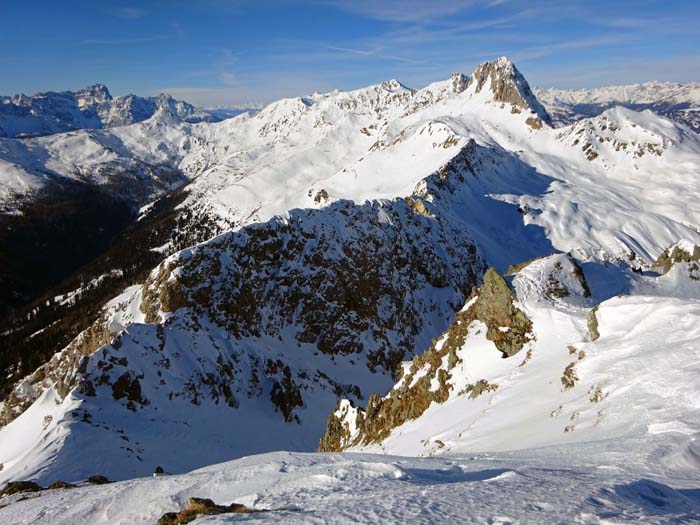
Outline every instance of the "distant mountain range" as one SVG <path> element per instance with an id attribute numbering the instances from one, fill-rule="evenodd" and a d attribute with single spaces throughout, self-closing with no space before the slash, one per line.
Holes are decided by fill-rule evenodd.
<path id="1" fill-rule="evenodd" d="M 649 109 L 660 115 L 665 116 L 688 126 L 696 132 L 700 132 L 700 83 L 647 82 L 639 84 L 603 87 L 592 89 L 574 89 L 570 90 L 554 89 L 534 89 L 535 94 L 545 107 L 557 125 L 567 125 L 582 118 L 596 116 L 613 106 L 621 106 L 638 111 Z"/>
<path id="2" fill-rule="evenodd" d="M 128 125 L 148 119 L 159 109 L 166 109 L 180 120 L 187 122 L 216 122 L 223 118 L 199 109 L 186 102 L 176 100 L 164 93 L 154 97 L 141 97 L 134 95 L 113 97 L 106 86 L 98 83 L 76 92 L 54 92 L 38 93 L 30 96 L 22 95 L 0 97 L 0 137 L 23 137 L 40 136 L 81 129 L 97 129 Z"/>

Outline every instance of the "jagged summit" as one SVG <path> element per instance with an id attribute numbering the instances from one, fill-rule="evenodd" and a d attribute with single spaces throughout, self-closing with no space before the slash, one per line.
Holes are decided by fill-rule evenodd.
<path id="1" fill-rule="evenodd" d="M 78 104 L 81 110 L 90 109 L 100 109 L 107 105 L 109 105 L 113 99 L 113 97 L 107 87 L 103 84 L 98 83 L 79 90 L 75 94 Z M 70 98 L 72 94 L 69 92 L 65 94 Z"/>
<path id="2" fill-rule="evenodd" d="M 10 97 L 0 97 L 0 137 L 27 137 L 48 135 L 82 129 L 99 129 L 128 125 L 146 120 L 152 116 L 159 106 L 169 105 L 174 116 L 186 122 L 214 122 L 220 119 L 185 102 L 176 100 L 164 93 L 154 97 L 142 97 L 131 94 L 114 98 L 105 84 L 97 83 L 77 91 L 51 92 L 39 93 L 29 96 L 23 94 Z"/>
<path id="3" fill-rule="evenodd" d="M 392 92 L 401 92 L 406 91 L 410 92 L 412 90 L 394 78 L 389 80 L 381 83 L 381 87 L 386 90 Z"/>
<path id="4" fill-rule="evenodd" d="M 478 65 L 470 76 L 469 85 L 476 83 L 475 92 L 480 93 L 490 79 L 490 89 L 493 95 L 493 100 L 498 102 L 509 103 L 518 108 L 532 110 L 544 122 L 550 124 L 551 120 L 547 112 L 534 95 L 527 81 L 512 61 L 505 57 L 501 57 L 491 62 L 484 62 Z"/>

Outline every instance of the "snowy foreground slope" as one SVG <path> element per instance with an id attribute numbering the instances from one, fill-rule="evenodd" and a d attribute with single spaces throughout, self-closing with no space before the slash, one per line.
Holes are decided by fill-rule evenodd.
<path id="1" fill-rule="evenodd" d="M 653 456 L 646 463 L 615 441 L 602 442 L 498 454 L 483 453 L 432 458 L 416 458 L 363 454 L 308 454 L 277 452 L 254 456 L 209 467 L 183 475 L 138 479 L 111 484 L 29 494 L 27 500 L 16 502 L 17 496 L 6 498 L 0 512 L 2 523 L 48 525 L 94 525 L 98 524 L 153 525 L 165 513 L 181 509 L 190 497 L 209 498 L 220 504 L 240 503 L 263 512 L 199 517 L 194 524 L 253 523 L 326 524 L 356 523 L 419 524 L 560 524 L 697 523 L 700 519 L 700 494 L 696 478 L 677 476 L 664 457 Z M 697 470 L 698 448 L 679 456 L 675 460 Z M 665 438 L 663 445 L 671 450 L 679 444 Z M 653 437 L 648 444 L 660 442 Z"/>
<path id="2" fill-rule="evenodd" d="M 135 126 L 0 143 L 0 155 L 13 168 L 13 185 L 3 202 L 14 214 L 57 180 L 117 185 L 134 202 L 143 202 L 179 183 L 186 191 L 177 208 L 217 224 L 218 235 L 173 253 L 174 240 L 149 247 L 164 257 L 145 277 L 106 302 L 84 331 L 37 370 L 16 382 L 0 411 L 0 483 L 31 479 L 45 486 L 59 479 L 82 486 L 0 498 L 0 520 L 21 523 L 155 523 L 163 513 L 181 510 L 189 497 L 211 498 L 218 504 L 240 503 L 267 512 L 197 518 L 199 523 L 257 522 L 530 523 L 691 523 L 698 520 L 700 321 L 700 137 L 689 128 L 658 115 L 617 107 L 562 128 L 551 128 L 548 114 L 510 61 L 483 63 L 470 77 L 458 75 L 415 92 L 394 81 L 348 93 L 338 92 L 276 102 L 259 113 L 212 124 L 184 124 L 166 110 Z M 94 473 L 122 482 L 96 487 L 83 482 Z M 179 475 L 144 479 L 157 465 Z M 238 457 L 266 453 L 190 472 L 185 471 Z M 138 185 L 120 185 L 131 172 Z M 335 454 L 307 454 L 317 447 Z"/>

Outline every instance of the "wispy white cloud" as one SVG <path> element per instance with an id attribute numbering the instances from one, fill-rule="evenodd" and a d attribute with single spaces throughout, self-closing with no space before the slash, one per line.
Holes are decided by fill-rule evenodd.
<path id="1" fill-rule="evenodd" d="M 458 13 L 469 7 L 489 7 L 502 2 L 494 2 L 494 0 L 434 0 L 430 1 L 420 0 L 321 0 L 320 3 L 371 18 L 395 22 L 423 22 L 437 19 Z"/>
<path id="2" fill-rule="evenodd" d="M 170 22 L 171 29 L 172 28 L 177 40 L 181 40 L 184 38 L 185 34 L 184 27 L 183 29 L 182 25 L 177 21 L 174 20 Z"/>
<path id="3" fill-rule="evenodd" d="M 101 38 L 89 39 L 84 40 L 82 44 L 89 45 L 121 45 L 145 43 L 169 39 L 166 35 L 153 35 L 149 36 L 146 36 L 108 39 Z"/>
<path id="4" fill-rule="evenodd" d="M 363 57 L 371 57 L 393 61 L 401 62 L 411 64 L 418 64 L 422 62 L 409 57 L 399 56 L 385 52 L 383 47 L 376 47 L 369 49 L 357 49 L 331 45 L 319 44 L 321 48 L 347 55 L 353 55 Z"/>
<path id="5" fill-rule="evenodd" d="M 562 51 L 571 50 L 601 47 L 628 43 L 640 39 L 640 36 L 635 34 L 614 34 L 610 35 L 604 35 L 575 39 L 571 39 L 554 42 L 550 42 L 542 45 L 526 47 L 514 50 L 508 54 L 511 59 L 517 61 L 524 61 L 536 59 L 555 54 Z"/>
<path id="6" fill-rule="evenodd" d="M 120 7 L 111 9 L 107 12 L 112 16 L 124 19 L 137 19 L 145 17 L 149 13 L 145 9 L 134 7 Z"/>

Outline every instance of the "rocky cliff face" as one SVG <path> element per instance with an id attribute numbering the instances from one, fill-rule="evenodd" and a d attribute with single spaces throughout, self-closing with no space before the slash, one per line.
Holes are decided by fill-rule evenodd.
<path id="1" fill-rule="evenodd" d="M 371 395 L 364 409 L 356 407 L 352 399 L 341 400 L 328 418 L 326 431 L 319 443 L 319 451 L 340 451 L 350 448 L 381 448 L 391 435 L 401 436 L 400 429 L 416 420 L 421 421 L 430 407 L 437 413 L 463 403 L 469 404 L 482 396 L 497 395 L 500 386 L 493 378 L 500 367 L 522 369 L 531 359 L 538 343 L 535 324 L 523 308 L 531 311 L 535 303 L 557 308 L 563 305 L 585 305 L 591 291 L 580 267 L 568 254 L 558 254 L 513 266 L 509 273 L 519 279 L 517 297 L 501 275 L 491 268 L 484 274 L 482 286 L 474 290 L 447 330 L 423 353 L 403 365 L 401 376 L 387 396 Z M 446 444 L 435 438 L 430 445 L 437 454 Z M 496 352 L 515 365 L 502 365 L 493 359 Z M 570 378 L 575 373 L 573 364 L 568 369 Z M 410 447 L 422 447 L 417 443 L 410 443 Z M 430 429 L 426 428 L 424 434 L 430 434 Z M 449 425 L 449 419 L 440 423 Z"/>
<path id="2" fill-rule="evenodd" d="M 291 339 L 295 345 L 309 345 L 326 355 L 356 356 L 371 372 L 392 373 L 404 355 L 411 353 L 429 318 L 443 323 L 478 277 L 482 265 L 466 230 L 457 228 L 444 219 L 420 215 L 401 199 L 389 204 L 371 203 L 361 206 L 341 201 L 323 210 L 293 213 L 287 218 L 250 226 L 169 258 L 152 273 L 141 290 L 139 308 L 145 323 L 191 325 L 193 329 L 206 320 L 236 339 L 270 337 Z M 67 379 L 71 372 L 81 372 L 78 361 L 112 339 L 105 318 L 79 337 L 58 358 L 29 379 L 29 383 L 57 382 L 62 396 L 82 381 L 78 374 Z M 5 404 L 5 422 L 32 398 L 20 403 L 11 396 Z M 15 398 L 30 389 L 23 387 L 16 390 Z"/>
<path id="3" fill-rule="evenodd" d="M 681 241 L 663 251 L 653 266 L 663 274 L 667 273 L 676 265 L 683 263 L 687 263 L 691 279 L 700 280 L 700 246 L 696 245 L 689 241 Z"/>
<path id="4" fill-rule="evenodd" d="M 404 199 L 357 204 L 341 200 L 319 210 L 293 210 L 287 216 L 225 234 L 168 258 L 138 287 L 110 302 L 99 319 L 49 362 L 19 384 L 5 400 L 1 421 L 7 424 L 45 395 L 56 395 L 64 403 L 80 402 L 79 419 L 71 424 L 71 432 L 81 436 L 124 412 L 131 421 L 128 438 L 140 442 L 140 452 L 129 452 L 118 446 L 100 452 L 116 460 L 123 455 L 130 471 L 138 471 L 138 457 L 158 457 L 158 446 L 144 434 L 145 421 L 164 411 L 197 406 L 202 417 L 211 409 L 227 419 L 226 428 L 242 418 L 261 432 L 287 425 L 285 446 L 290 435 L 307 448 L 321 433 L 324 414 L 341 395 L 361 402 L 370 391 L 389 385 L 401 362 L 443 329 L 485 268 L 465 226 L 434 208 L 428 214 L 423 194 Z M 237 454 L 254 451 L 259 444 L 231 440 Z M 182 459 L 182 467 L 197 465 L 195 453 Z M 58 452 L 60 458 L 69 458 L 74 451 L 69 445 Z M 275 443 L 276 429 L 265 443 Z"/>
<path id="5" fill-rule="evenodd" d="M 380 443 L 389 436 L 392 430 L 411 420 L 419 418 L 432 403 L 444 403 L 450 396 L 454 388 L 452 372 L 461 361 L 458 351 L 463 347 L 474 322 L 485 331 L 485 335 L 506 358 L 514 355 L 535 338 L 530 320 L 514 303 L 514 295 L 502 277 L 492 268 L 484 274 L 482 287 L 475 289 L 446 332 L 425 352 L 404 365 L 401 377 L 387 397 L 371 396 L 364 410 L 358 410 L 347 401 L 341 401 L 329 418 L 326 432 L 319 442 L 319 451 L 339 451 L 349 447 Z M 498 387 L 483 380 L 465 386 L 461 393 L 474 397 Z"/>
<path id="6" fill-rule="evenodd" d="M 466 86 L 475 85 L 475 90 L 478 94 L 485 86 L 493 93 L 493 101 L 511 104 L 513 113 L 523 110 L 532 110 L 540 121 L 533 120 L 530 124 L 533 128 L 541 127 L 543 122 L 551 125 L 551 120 L 547 112 L 534 95 L 528 83 L 513 63 L 504 56 L 495 61 L 482 63 L 472 73 Z"/>

